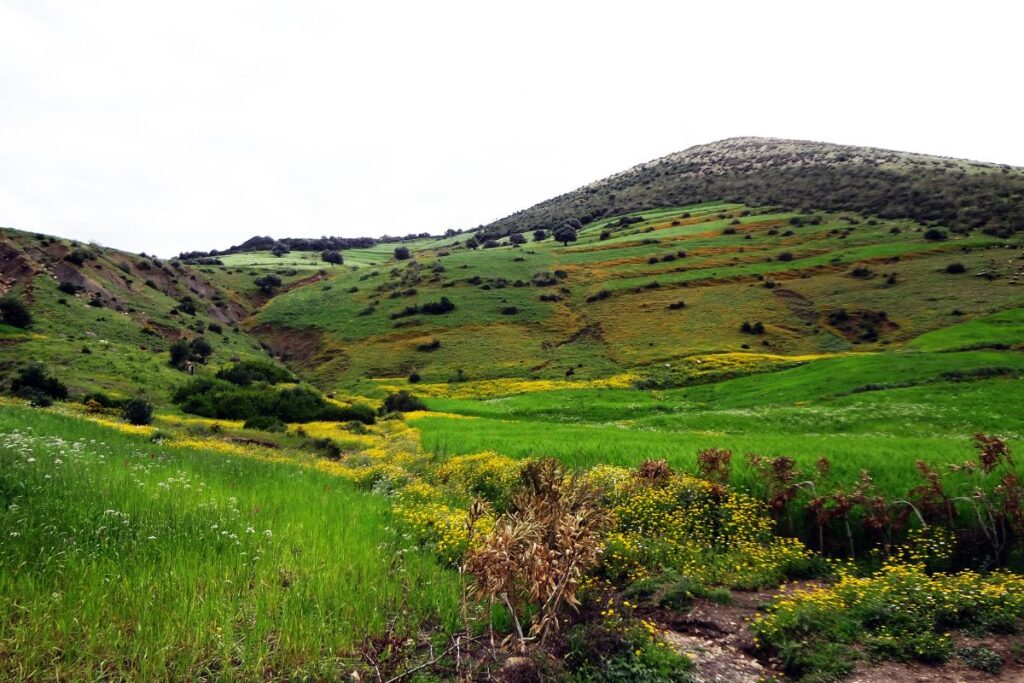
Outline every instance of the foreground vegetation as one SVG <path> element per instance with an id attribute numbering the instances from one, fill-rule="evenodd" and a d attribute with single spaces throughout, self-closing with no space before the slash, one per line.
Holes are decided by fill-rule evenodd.
<path id="1" fill-rule="evenodd" d="M 4 679 L 166 679 L 339 678 L 360 664 L 359 645 L 372 634 L 420 634 L 423 628 L 452 629 L 458 616 L 458 578 L 422 552 L 410 549 L 394 531 L 386 500 L 355 490 L 343 480 L 295 464 L 266 462 L 211 448 L 163 444 L 69 417 L 4 404 L 0 412 L 0 515 L 4 531 L 0 551 L 0 670 Z"/>

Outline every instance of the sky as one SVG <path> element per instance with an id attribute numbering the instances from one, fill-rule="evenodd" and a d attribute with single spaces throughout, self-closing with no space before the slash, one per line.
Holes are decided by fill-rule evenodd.
<path id="1" fill-rule="evenodd" d="M 652 158 L 726 137 L 758 135 L 866 145 L 1024 166 L 1018 41 L 1024 8 L 1013 2 L 643 2 L 558 1 L 474 2 L 323 2 L 91 0 L 0 0 L 0 224 L 164 256 L 231 246 L 251 236 L 372 236 L 475 227 Z"/>

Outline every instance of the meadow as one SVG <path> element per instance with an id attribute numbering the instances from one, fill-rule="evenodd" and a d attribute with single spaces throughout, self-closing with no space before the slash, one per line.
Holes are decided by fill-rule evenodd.
<path id="1" fill-rule="evenodd" d="M 67 679 L 193 680 L 343 677 L 360 661 L 359 645 L 372 634 L 413 634 L 450 629 L 457 621 L 458 578 L 427 553 L 410 547 L 395 529 L 388 502 L 338 478 L 293 464 L 266 462 L 216 450 L 174 446 L 50 412 L 4 404 L 0 411 L 0 493 L 0 615 L 0 676 L 8 680 Z"/>

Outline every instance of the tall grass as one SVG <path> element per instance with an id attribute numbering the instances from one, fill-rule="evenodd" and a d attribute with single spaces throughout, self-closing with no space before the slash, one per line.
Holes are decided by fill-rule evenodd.
<path id="1" fill-rule="evenodd" d="M 457 618 L 457 578 L 424 553 L 407 549 L 393 530 L 386 499 L 356 491 L 337 479 L 296 467 L 160 446 L 82 421 L 6 405 L 0 412 L 0 677 L 11 679 L 63 678 L 81 680 L 105 678 L 160 679 L 339 678 L 352 668 L 351 656 L 362 638 L 394 627 L 400 634 L 452 628 Z"/>

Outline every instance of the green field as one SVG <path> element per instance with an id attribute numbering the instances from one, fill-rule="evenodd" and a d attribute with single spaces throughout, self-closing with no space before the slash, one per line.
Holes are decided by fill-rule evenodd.
<path id="1" fill-rule="evenodd" d="M 287 464 L 272 464 L 215 452 L 163 446 L 72 418 L 6 405 L 0 411 L 0 517 L 4 535 L 0 549 L 0 675 L 9 680 L 58 679 L 338 679 L 352 671 L 362 639 L 395 628 L 398 634 L 419 635 L 425 627 L 442 631 L 456 624 L 458 591 L 457 578 L 426 553 L 406 550 L 394 531 L 386 499 L 358 491 L 336 478 Z"/>

